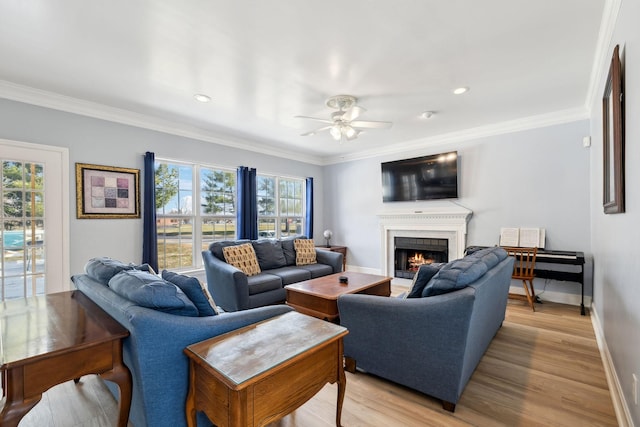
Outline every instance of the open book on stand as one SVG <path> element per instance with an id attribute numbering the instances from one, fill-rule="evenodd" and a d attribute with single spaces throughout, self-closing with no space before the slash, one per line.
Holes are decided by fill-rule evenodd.
<path id="1" fill-rule="evenodd" d="M 522 227 L 518 228 L 510 227 L 502 227 L 500 233 L 500 246 L 531 247 L 535 247 L 543 249 L 545 245 L 545 228 L 526 228 Z"/>

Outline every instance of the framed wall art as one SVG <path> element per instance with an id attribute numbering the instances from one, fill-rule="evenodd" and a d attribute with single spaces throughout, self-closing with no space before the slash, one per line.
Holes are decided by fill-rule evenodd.
<path id="1" fill-rule="evenodd" d="M 76 190 L 77 218 L 84 219 L 135 218 L 140 218 L 139 187 L 139 169 L 134 169 L 88 164 L 76 163 Z"/>
<path id="2" fill-rule="evenodd" d="M 603 96 L 603 206 L 605 215 L 625 212 L 624 187 L 624 141 L 623 80 L 619 50 L 619 46 L 615 45 Z"/>

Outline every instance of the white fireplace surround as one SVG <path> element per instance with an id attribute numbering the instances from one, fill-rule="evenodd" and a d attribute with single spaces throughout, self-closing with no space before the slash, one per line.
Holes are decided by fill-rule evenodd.
<path id="1" fill-rule="evenodd" d="M 466 244 L 467 224 L 472 215 L 472 211 L 459 205 L 449 206 L 410 211 L 385 212 L 378 215 L 380 223 L 382 250 L 383 275 L 394 276 L 394 237 L 435 238 L 448 239 L 448 245 L 449 261 L 463 257 Z"/>

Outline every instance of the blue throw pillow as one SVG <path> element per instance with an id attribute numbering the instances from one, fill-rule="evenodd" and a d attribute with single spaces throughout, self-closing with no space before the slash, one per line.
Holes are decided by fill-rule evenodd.
<path id="1" fill-rule="evenodd" d="M 259 240 L 255 240 L 251 242 L 255 252 L 261 270 L 266 270 L 283 267 L 287 265 L 286 259 L 283 250 L 281 241 L 272 239 L 263 239 Z"/>
<path id="2" fill-rule="evenodd" d="M 108 284 L 111 289 L 119 295 L 141 306 L 176 315 L 198 317 L 198 309 L 189 299 L 177 286 L 162 279 L 157 276 L 144 271 L 136 270 L 125 270 L 117 274 L 110 280 Z"/>
<path id="3" fill-rule="evenodd" d="M 431 279 L 445 264 L 443 263 L 433 263 L 431 264 L 427 264 L 421 265 L 419 269 L 414 276 L 413 283 L 411 288 L 409 292 L 407 293 L 406 298 L 418 298 L 422 297 L 422 294 L 425 287 Z"/>
<path id="4" fill-rule="evenodd" d="M 482 276 L 488 271 L 486 264 L 479 259 L 471 259 L 471 257 L 467 257 L 451 262 L 442 267 L 439 272 L 435 275 L 423 290 L 422 297 L 426 297 L 444 294 L 453 291 L 464 288 L 468 285 Z"/>
<path id="5" fill-rule="evenodd" d="M 187 297 L 193 302 L 197 309 L 200 317 L 211 316 L 218 314 L 215 303 L 209 293 L 197 278 L 178 274 L 164 269 L 162 273 L 162 278 L 167 281 L 172 283 L 182 290 Z"/>
<path id="6" fill-rule="evenodd" d="M 478 259 L 485 263 L 488 269 L 492 268 L 507 257 L 507 252 L 503 248 L 497 247 L 489 247 L 477 251 L 471 254 L 465 258 L 472 259 Z"/>
<path id="7" fill-rule="evenodd" d="M 123 262 L 106 257 L 97 257 L 89 260 L 85 266 L 85 271 L 88 276 L 97 281 L 105 285 L 107 285 L 110 279 L 122 271 L 134 269 L 132 265 L 123 263 Z"/>

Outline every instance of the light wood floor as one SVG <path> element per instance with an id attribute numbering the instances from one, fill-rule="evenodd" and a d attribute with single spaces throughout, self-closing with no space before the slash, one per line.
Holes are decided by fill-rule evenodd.
<path id="1" fill-rule="evenodd" d="M 509 300 L 507 318 L 469 382 L 453 414 L 444 411 L 437 400 L 365 373 L 347 374 L 347 387 L 341 424 L 346 427 L 374 426 L 617 426 L 616 419 L 603 368 L 589 316 L 580 316 L 578 307 L 550 303 L 538 304 L 534 314 L 523 301 Z M 101 380 L 94 376 L 86 376 L 77 386 L 71 382 L 60 385 L 45 393 L 42 400 L 20 423 L 20 427 L 114 426 L 116 417 L 116 404 Z M 293 413 L 269 427 L 326 427 L 335 425 L 336 385 L 327 385 L 315 397 Z"/>

